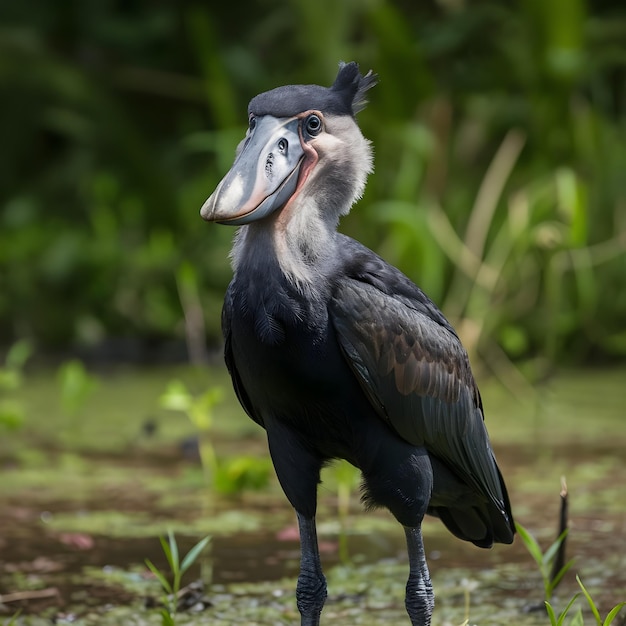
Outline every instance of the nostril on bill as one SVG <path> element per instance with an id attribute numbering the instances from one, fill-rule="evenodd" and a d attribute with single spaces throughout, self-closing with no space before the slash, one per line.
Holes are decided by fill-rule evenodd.
<path id="1" fill-rule="evenodd" d="M 267 178 L 271 180 L 273 177 L 273 172 L 274 154 L 270 152 L 267 157 L 265 165 L 265 174 Z"/>

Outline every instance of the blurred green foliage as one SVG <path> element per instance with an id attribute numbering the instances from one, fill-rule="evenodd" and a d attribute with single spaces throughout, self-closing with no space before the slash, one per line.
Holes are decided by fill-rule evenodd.
<path id="1" fill-rule="evenodd" d="M 23 381 L 23 369 L 32 352 L 32 347 L 27 340 L 21 340 L 12 345 L 7 353 L 4 364 L 0 366 L 0 432 L 4 430 L 15 430 L 22 426 L 25 417 L 25 413 L 22 403 L 12 395 L 22 387 Z"/>
<path id="2" fill-rule="evenodd" d="M 27 337 L 46 350 L 100 344 L 115 338 L 160 342 L 206 335 L 210 345 L 218 345 L 221 299 L 230 275 L 228 258 L 232 229 L 202 224 L 197 211 L 231 163 L 235 146 L 244 131 L 248 98 L 277 85 L 296 82 L 331 83 L 339 59 L 356 60 L 379 73 L 380 82 L 359 120 L 376 151 L 376 172 L 359 207 L 342 224 L 342 229 L 378 251 L 422 286 L 459 327 L 465 341 L 495 364 L 542 354 L 551 362 L 626 355 L 626 8 L 622 0 L 443 0 L 419 3 L 396 0 L 246 1 L 242 4 L 92 0 L 2 2 L 0 26 L 0 137 L 0 344 Z"/>
<path id="3" fill-rule="evenodd" d="M 76 359 L 73 359 L 62 364 L 58 370 L 58 380 L 59 386 L 61 407 L 66 416 L 71 420 L 75 420 L 92 394 L 97 389 L 98 381 L 96 377 L 88 372 L 82 362 Z"/>
<path id="4" fill-rule="evenodd" d="M 219 458 L 213 443 L 212 428 L 217 407 L 222 399 L 222 387 L 214 386 L 198 395 L 192 394 L 183 382 L 175 379 L 170 381 L 159 399 L 161 407 L 165 409 L 184 413 L 195 427 L 198 438 L 198 450 L 207 486 L 221 494 L 235 494 L 247 490 L 260 490 L 266 488 L 269 481 L 271 466 L 269 459 L 243 454 L 227 459 Z"/>

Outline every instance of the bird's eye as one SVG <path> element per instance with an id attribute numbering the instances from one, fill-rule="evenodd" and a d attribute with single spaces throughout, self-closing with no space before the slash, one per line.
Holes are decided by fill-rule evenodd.
<path id="1" fill-rule="evenodd" d="M 249 121 L 249 131 L 253 131 L 256 126 L 257 120 L 256 122 L 256 117 L 252 116 L 250 116 Z"/>
<path id="2" fill-rule="evenodd" d="M 318 135 L 322 128 L 322 123 L 320 118 L 317 114 L 312 114 L 306 119 L 305 126 L 306 131 L 309 135 L 314 136 Z"/>

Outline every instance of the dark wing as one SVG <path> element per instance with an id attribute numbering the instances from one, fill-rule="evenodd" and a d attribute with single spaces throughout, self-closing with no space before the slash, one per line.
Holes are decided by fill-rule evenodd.
<path id="1" fill-rule="evenodd" d="M 230 375 L 235 393 L 241 405 L 249 417 L 262 426 L 263 422 L 261 418 L 255 414 L 252 404 L 245 390 L 234 361 L 232 342 L 231 321 L 233 306 L 233 283 L 231 282 L 225 296 L 222 312 L 222 329 L 224 340 L 224 357 L 227 368 Z"/>
<path id="2" fill-rule="evenodd" d="M 331 318 L 344 354 L 364 391 L 379 414 L 401 437 L 417 446 L 424 446 L 486 503 L 488 520 L 483 520 L 490 530 L 481 541 L 456 526 L 454 520 L 445 521 L 446 510 L 435 511 L 454 533 L 481 545 L 489 545 L 491 541 L 509 542 L 513 539 L 512 519 L 505 487 L 495 461 L 484 423 L 480 396 L 471 372 L 467 355 L 455 333 L 432 302 L 402 274 L 371 253 L 369 263 L 376 262 L 376 274 L 360 271 L 358 276 L 346 276 L 338 282 L 330 306 Z"/>

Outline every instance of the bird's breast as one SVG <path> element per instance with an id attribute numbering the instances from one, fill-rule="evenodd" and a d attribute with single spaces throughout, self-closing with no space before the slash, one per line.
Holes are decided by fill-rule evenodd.
<path id="1" fill-rule="evenodd" d="M 240 375 L 250 394 L 257 396 L 272 396 L 274 403 L 277 398 L 296 393 L 305 394 L 316 387 L 324 387 L 330 380 L 323 367 L 323 363 L 331 359 L 331 346 L 329 340 L 329 330 L 327 325 L 307 325 L 305 321 L 295 324 L 267 311 L 257 311 L 252 315 L 245 316 L 235 315 L 231 322 L 231 341 L 235 362 Z"/>
<path id="2" fill-rule="evenodd" d="M 343 398 L 354 392 L 352 375 L 343 357 L 325 304 L 299 300 L 296 294 L 280 294 L 280 289 L 268 289 L 262 295 L 253 290 L 234 294 L 229 315 L 230 341 L 233 361 L 248 396 L 260 413 L 270 412 L 293 416 L 316 411 L 319 416 L 343 405 Z"/>

